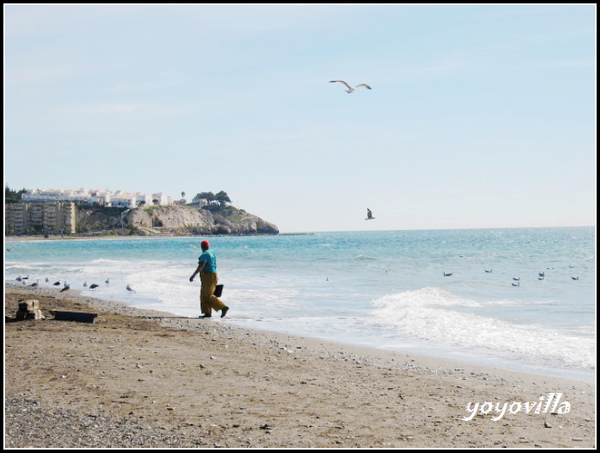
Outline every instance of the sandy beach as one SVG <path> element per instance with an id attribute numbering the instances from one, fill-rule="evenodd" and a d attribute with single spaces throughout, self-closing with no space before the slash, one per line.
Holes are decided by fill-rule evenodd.
<path id="1" fill-rule="evenodd" d="M 92 299 L 75 292 L 61 293 L 53 289 L 5 287 L 5 448 L 132 448 L 137 447 L 248 448 L 595 448 L 595 384 L 581 381 L 523 373 L 373 349 L 355 347 L 306 338 L 233 327 L 224 319 L 193 319 L 133 308 L 123 304 Z M 39 299 L 45 320 L 14 320 L 20 300 Z M 54 310 L 98 313 L 94 323 L 54 320 Z"/>

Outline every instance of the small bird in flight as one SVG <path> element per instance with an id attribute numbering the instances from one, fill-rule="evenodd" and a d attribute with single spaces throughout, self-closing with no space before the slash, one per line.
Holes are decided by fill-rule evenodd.
<path id="1" fill-rule="evenodd" d="M 372 214 L 372 211 L 371 210 L 367 208 L 367 218 L 366 216 L 365 220 L 371 220 L 375 219 Z"/>
<path id="2" fill-rule="evenodd" d="M 345 90 L 348 94 L 355 92 L 355 88 L 362 87 L 364 87 L 369 90 L 371 90 L 371 87 L 365 83 L 361 83 L 359 84 L 354 87 L 350 86 L 348 83 L 342 80 L 333 80 L 328 83 L 342 83 L 349 89 Z"/>

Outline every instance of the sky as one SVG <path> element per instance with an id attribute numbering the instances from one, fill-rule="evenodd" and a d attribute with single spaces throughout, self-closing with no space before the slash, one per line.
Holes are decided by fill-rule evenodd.
<path id="1" fill-rule="evenodd" d="M 11 189 L 102 189 L 157 193 L 190 200 L 199 192 L 227 192 L 233 205 L 276 225 L 283 234 L 295 232 L 587 226 L 596 224 L 596 4 L 438 4 L 78 4 L 4 5 L 4 180 Z M 350 95 L 336 79 L 355 85 L 366 82 L 372 89 L 359 88 Z M 376 219 L 365 221 L 367 207 Z"/>

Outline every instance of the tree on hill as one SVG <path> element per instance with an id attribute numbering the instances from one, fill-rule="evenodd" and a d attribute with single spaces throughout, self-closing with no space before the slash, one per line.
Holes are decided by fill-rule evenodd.
<path id="1" fill-rule="evenodd" d="M 215 197 L 220 204 L 222 208 L 226 207 L 228 203 L 231 203 L 231 200 L 227 193 L 223 191 L 218 192 Z"/>
<path id="2" fill-rule="evenodd" d="M 16 191 L 12 190 L 7 186 L 5 188 L 5 203 L 17 203 L 21 202 L 21 195 L 28 191 L 25 189 L 21 189 L 20 191 Z"/>
<path id="3" fill-rule="evenodd" d="M 225 191 L 219 191 L 216 195 L 212 192 L 201 192 L 197 194 L 194 198 L 194 202 L 197 202 L 201 200 L 206 200 L 209 206 L 215 205 L 217 202 L 220 208 L 225 208 L 231 200 Z"/>

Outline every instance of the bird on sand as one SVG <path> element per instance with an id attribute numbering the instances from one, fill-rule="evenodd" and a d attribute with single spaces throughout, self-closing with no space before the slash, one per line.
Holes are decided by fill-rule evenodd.
<path id="1" fill-rule="evenodd" d="M 348 94 L 350 94 L 354 92 L 356 88 L 361 87 L 363 87 L 369 90 L 373 89 L 368 85 L 365 83 L 361 83 L 357 85 L 354 87 L 351 86 L 346 82 L 342 80 L 333 80 L 328 83 L 340 83 L 344 85 L 349 89 L 345 90 Z"/>
<path id="2" fill-rule="evenodd" d="M 70 289 L 70 286 L 66 281 L 65 284 L 63 288 L 62 288 L 60 292 L 62 292 L 66 291 Z"/>
<path id="3" fill-rule="evenodd" d="M 375 219 L 372 214 L 372 211 L 371 210 L 367 208 L 367 218 L 366 216 L 365 220 L 371 220 Z"/>
<path id="4" fill-rule="evenodd" d="M 92 289 L 94 289 L 98 287 L 99 285 L 94 283 L 92 284 L 91 284 L 89 288 Z"/>
<path id="5" fill-rule="evenodd" d="M 443 275 L 447 277 L 448 276 L 450 276 L 454 274 L 452 273 L 443 272 Z"/>
<path id="6" fill-rule="evenodd" d="M 136 292 L 134 289 L 133 290 L 129 284 L 128 284 L 126 288 L 128 291 L 132 292 Z"/>

